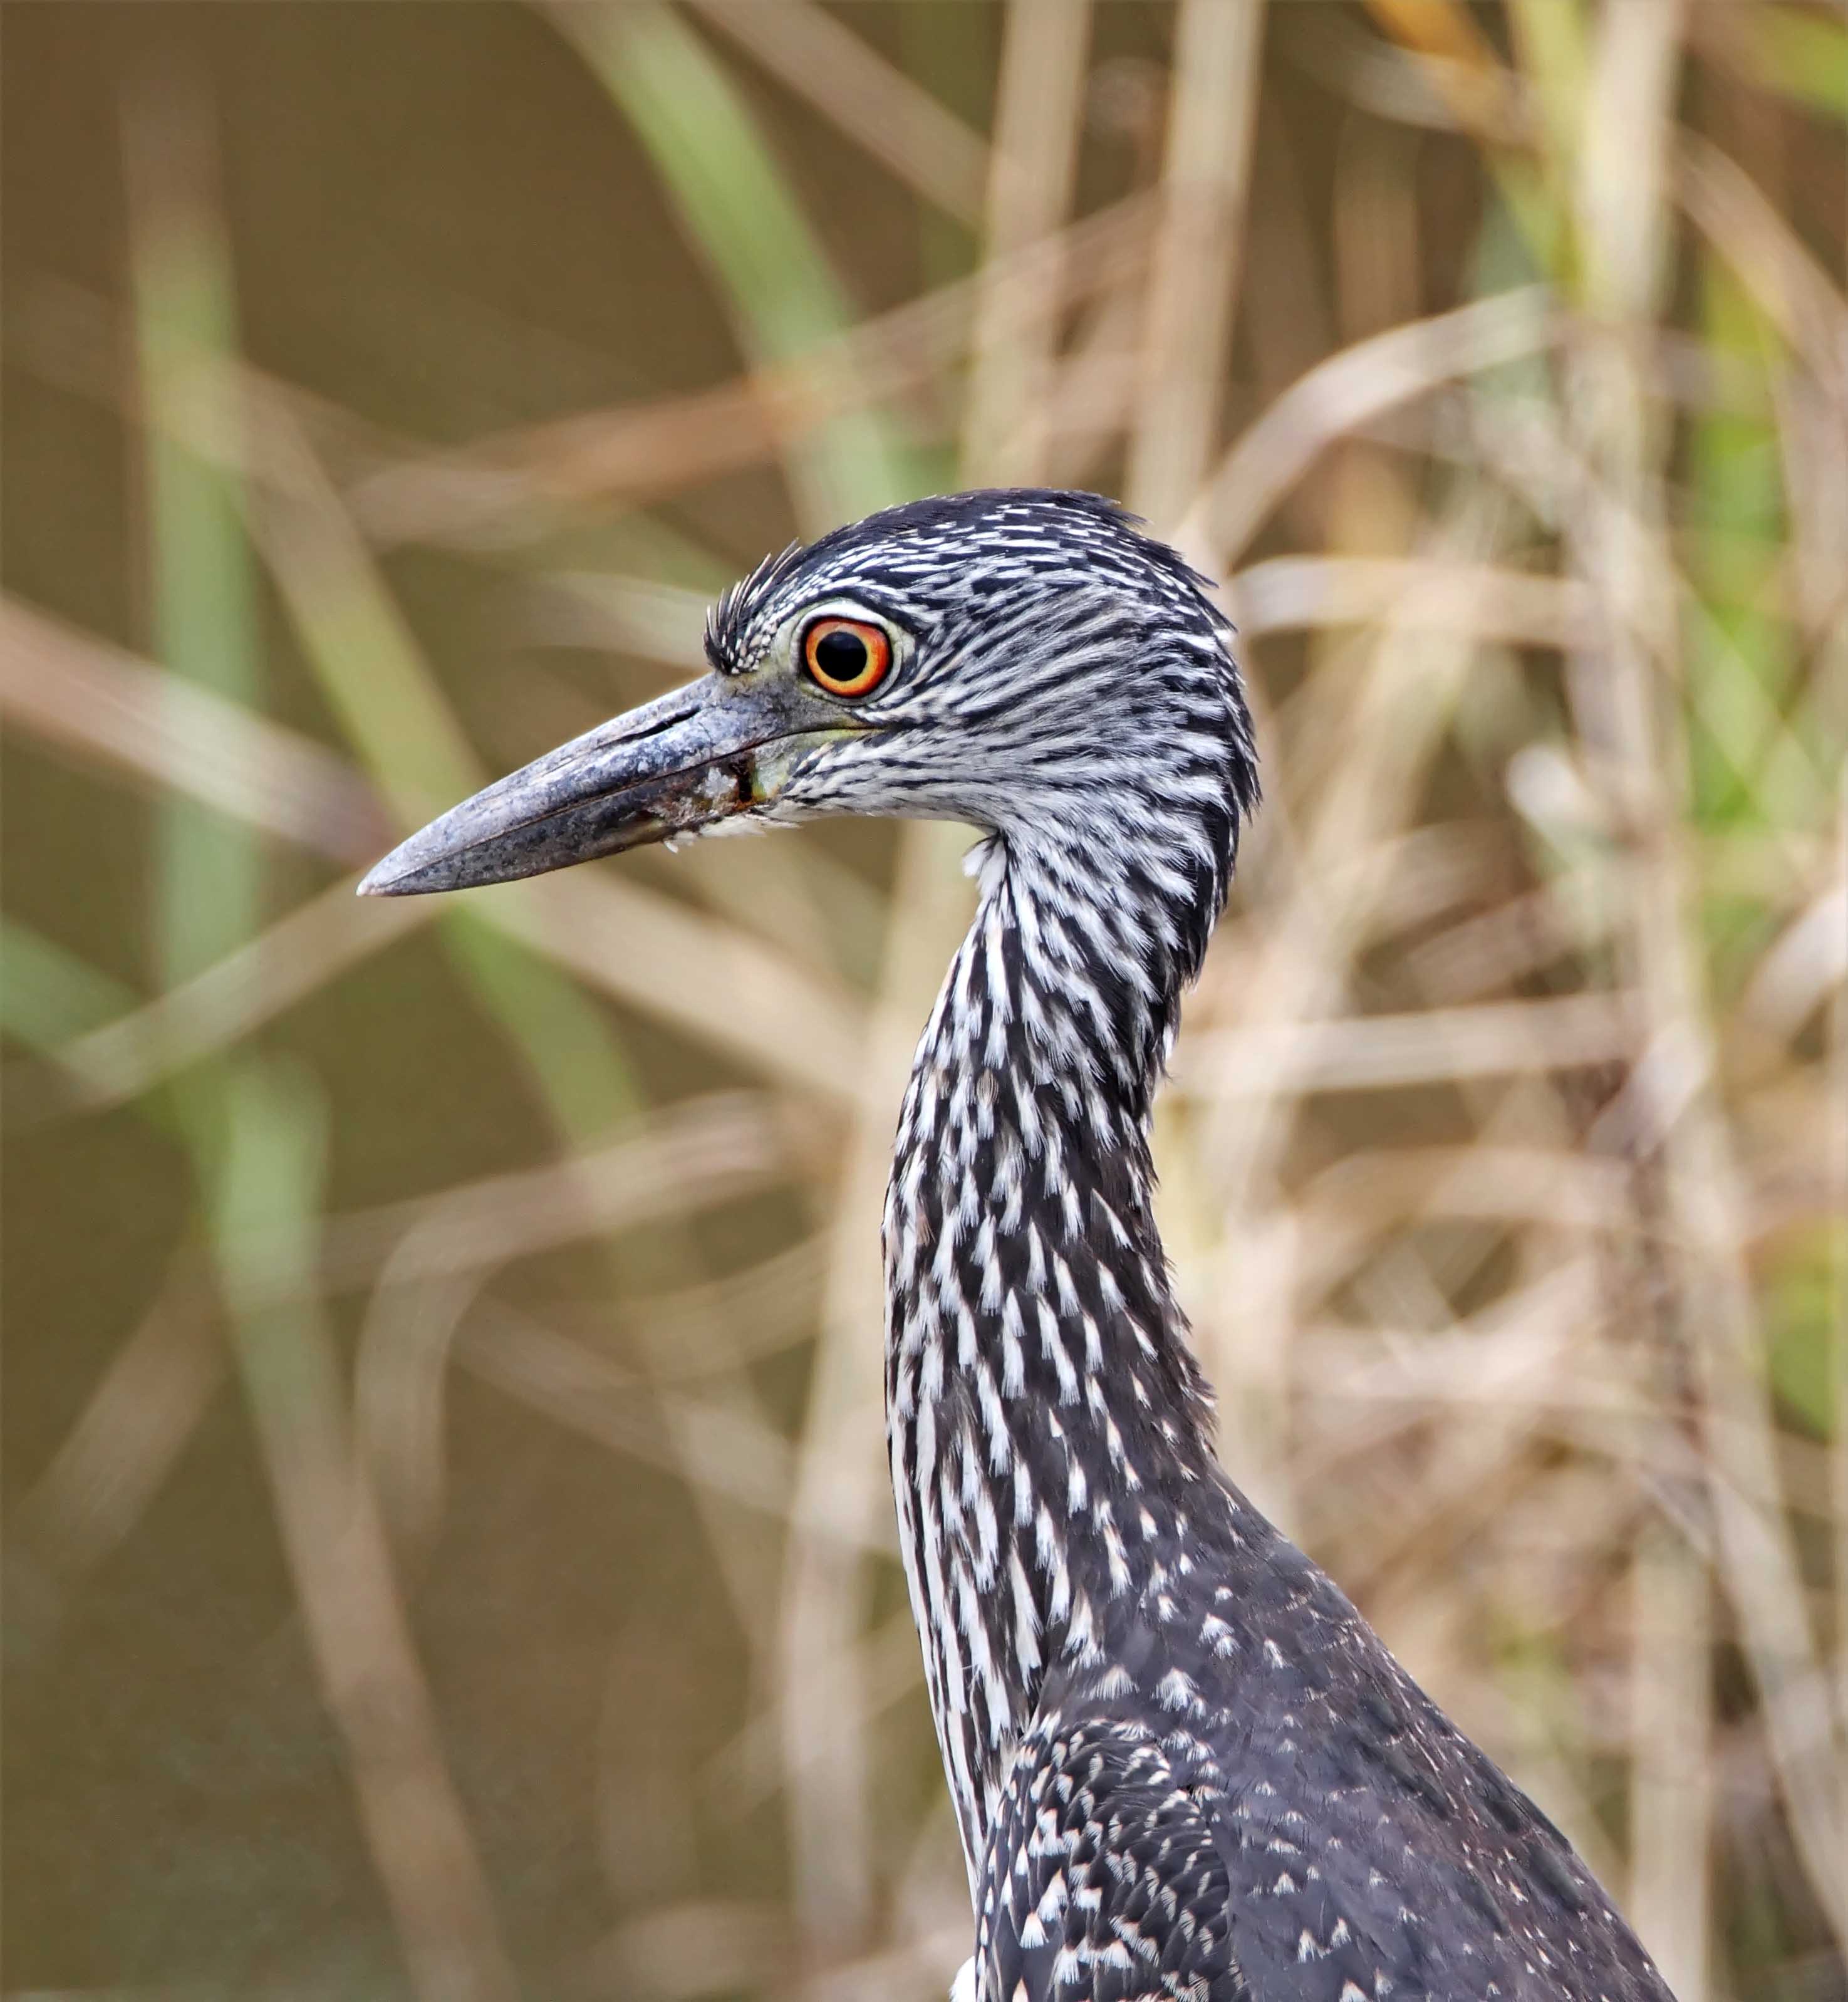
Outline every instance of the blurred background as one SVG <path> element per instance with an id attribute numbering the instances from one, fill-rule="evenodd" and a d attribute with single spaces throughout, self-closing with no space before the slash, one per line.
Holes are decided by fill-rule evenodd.
<path id="1" fill-rule="evenodd" d="M 1158 1117 L 1164 1221 L 1236 1479 L 1327 1564 L 1420 1678 L 1548 1809 L 1634 1914 L 1686 2002 L 1848 1994 L 1848 16 L 1839 5 L 1672 0 L 685 0 L 633 5 L 12 5 L 5 11 L 5 1987 L 12 1993 L 416 1999 L 937 1997 L 968 1948 L 962 1875 L 895 1555 L 880 1415 L 878 1198 L 914 1038 L 971 895 L 961 830 L 831 825 L 759 842 L 658 852 L 452 902 L 355 902 L 357 872 L 403 832 L 506 768 L 696 671 L 707 597 L 766 551 L 883 503 L 980 483 L 1063 483 L 1121 494 L 1220 581 L 1253 685 L 1267 799 Z"/>

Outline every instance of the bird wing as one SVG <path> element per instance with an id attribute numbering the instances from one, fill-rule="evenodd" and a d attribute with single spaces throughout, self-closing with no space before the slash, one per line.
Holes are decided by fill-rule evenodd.
<path id="1" fill-rule="evenodd" d="M 982 2002 L 1261 2002 L 1233 1957 L 1229 1875 L 1214 1832 L 1214 1800 L 1180 1774 L 1151 1735 L 1118 1721 L 1101 1718 L 1063 1728 L 1041 1726 L 1021 1742 L 995 1815 L 978 1898 L 976 1990 Z"/>
<path id="2" fill-rule="evenodd" d="M 1285 1790 L 1258 1779 L 1234 1797 L 1177 1748 L 1136 1720 L 1096 1714 L 1074 1720 L 1041 1719 L 1020 1745 L 998 1805 L 978 1889 L 973 1993 L 979 2002 L 1379 2002 L 1491 1994 L 1555 2001 L 1672 2002 L 1646 1958 L 1609 1910 L 1589 1908 L 1548 1947 L 1529 1930 L 1531 1914 L 1558 1872 L 1536 1875 L 1529 1859 L 1463 1861 L 1435 1828 L 1390 1843 L 1404 1875 L 1372 1867 L 1388 1853 L 1367 1837 L 1368 1823 L 1380 1826 L 1379 1796 L 1363 1788 L 1320 1830 L 1312 1852 L 1309 1830 L 1285 1810 Z"/>

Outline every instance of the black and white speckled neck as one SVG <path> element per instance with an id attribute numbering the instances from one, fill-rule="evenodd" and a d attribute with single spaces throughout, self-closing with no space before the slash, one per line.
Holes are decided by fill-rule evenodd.
<path id="1" fill-rule="evenodd" d="M 1069 858 L 1018 857 L 997 841 L 985 858 L 982 905 L 926 1031 L 905 1103 L 887 1209 L 888 1424 L 901 1539 L 939 1734 L 972 1876 L 984 1853 L 1007 1760 L 1030 1718 L 1051 1662 L 1113 1683 L 1107 1638 L 1119 1601 L 1191 1570 L 1190 1508 L 1223 1506 L 1209 1438 L 1210 1400 L 1170 1286 L 1150 1206 L 1149 1118 L 1154 1061 L 1172 1033 L 1163 996 L 1125 977 L 1119 911 L 1104 898 L 1090 905 L 1083 871 Z"/>

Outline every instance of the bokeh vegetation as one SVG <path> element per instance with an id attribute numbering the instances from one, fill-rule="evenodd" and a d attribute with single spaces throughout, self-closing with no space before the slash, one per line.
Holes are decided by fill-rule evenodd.
<path id="1" fill-rule="evenodd" d="M 1848 21 L 1837 5 L 1669 0 L 691 1 L 471 7 L 11 5 L 5 19 L 6 1372 L 7 1988 L 117 1994 L 890 1997 L 939 1995 L 967 1948 L 968 1910 L 894 1554 L 880 1443 L 877 1208 L 901 1076 L 968 899 L 958 830 L 854 826 L 657 854 L 454 901 L 357 904 L 359 867 L 484 778 L 696 669 L 704 600 L 765 549 L 887 501 L 950 485 L 1044 481 L 1120 492 L 1223 582 L 1259 710 L 1269 792 L 1159 1115 L 1166 1224 L 1240 1481 L 1337 1574 L 1424 1681 L 1560 1820 L 1627 1903 L 1686 2002 L 1848 1993 L 1848 1450 L 1843 1337 L 1848 681 Z"/>

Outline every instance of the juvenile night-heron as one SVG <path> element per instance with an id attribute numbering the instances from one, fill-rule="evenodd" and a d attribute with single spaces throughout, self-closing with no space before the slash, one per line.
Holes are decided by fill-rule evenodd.
<path id="1" fill-rule="evenodd" d="M 400 895 L 493 883 L 716 828 L 843 814 L 949 818 L 981 830 L 979 908 L 925 1031 L 901 1115 L 884 1220 L 888 1436 L 902 1554 L 975 1906 L 976 1949 L 956 1989 L 979 2002 L 1174 2002 L 1667 2001 L 1651 1961 L 1562 1834 L 1411 1681 L 1340 1590 L 1232 1486 L 1214 1456 L 1211 1404 L 1171 1283 L 1152 1210 L 1151 1102 L 1259 790 L 1250 730 L 1226 623 L 1186 563 L 1110 502 L 1088 494 L 1013 490 L 961 494 L 891 509 L 769 560 L 720 599 L 706 626 L 710 675 L 562 746 L 451 811 L 381 862 L 362 888 Z"/>

